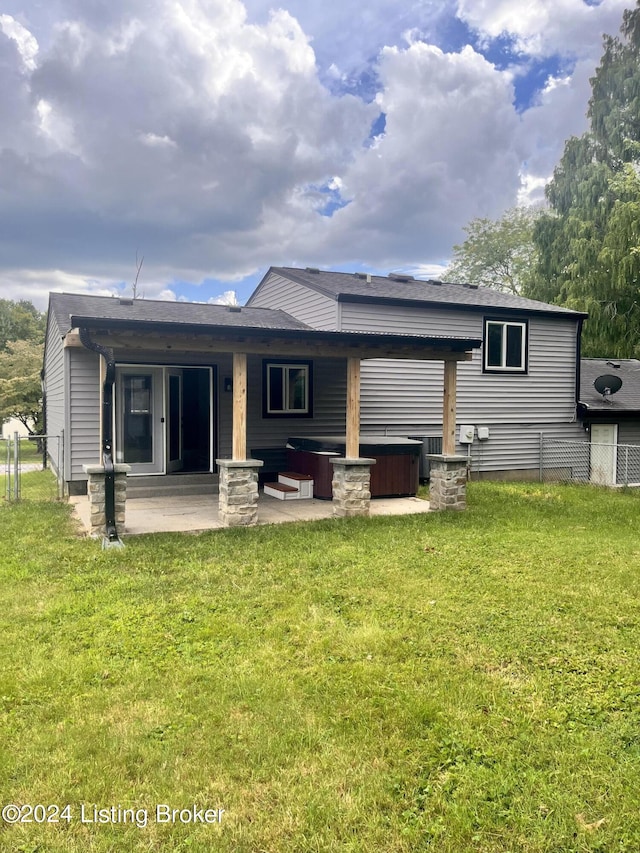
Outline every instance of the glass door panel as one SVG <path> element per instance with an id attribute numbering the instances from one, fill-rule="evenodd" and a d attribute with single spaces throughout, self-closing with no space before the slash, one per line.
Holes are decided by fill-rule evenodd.
<path id="1" fill-rule="evenodd" d="M 182 369 L 170 369 L 167 375 L 167 472 L 180 470 L 184 467 L 183 456 L 183 384 Z"/>
<path id="2" fill-rule="evenodd" d="M 116 440 L 116 460 L 131 465 L 131 473 L 160 473 L 162 469 L 162 401 L 158 392 L 161 388 L 158 369 L 150 368 L 119 368 L 116 376 L 117 396 Z"/>

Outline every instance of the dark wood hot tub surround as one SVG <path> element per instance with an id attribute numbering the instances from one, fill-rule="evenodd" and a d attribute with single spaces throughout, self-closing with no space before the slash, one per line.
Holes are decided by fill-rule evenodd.
<path id="1" fill-rule="evenodd" d="M 360 439 L 360 455 L 375 460 L 371 468 L 371 481 L 370 488 L 372 497 L 403 497 L 416 495 L 419 484 L 419 464 L 422 442 L 399 437 L 377 436 L 365 436 Z M 290 469 L 313 476 L 314 482 L 314 498 L 332 500 L 333 459 L 345 456 L 345 441 L 343 437 L 318 437 L 293 437 L 288 440 L 287 458 Z"/>

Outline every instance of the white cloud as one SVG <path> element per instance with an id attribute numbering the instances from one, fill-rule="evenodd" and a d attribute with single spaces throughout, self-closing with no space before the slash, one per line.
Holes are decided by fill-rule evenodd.
<path id="1" fill-rule="evenodd" d="M 601 51 L 601 32 L 617 33 L 627 0 L 604 0 L 595 7 L 578 0 L 529 0 L 372 0 L 365 6 L 353 0 L 327 6 L 292 0 L 270 15 L 270 0 L 265 0 L 129 0 L 95 3 L 84 0 L 4 0 L 0 31 L 0 287 L 13 298 L 24 298 L 26 289 L 40 301 L 45 288 L 111 293 L 131 288 L 137 251 L 146 257 L 140 287 L 148 298 L 181 299 L 178 282 L 206 283 L 228 298 L 220 281 L 237 281 L 272 263 L 335 266 L 357 261 L 381 268 L 438 269 L 472 216 L 498 216 L 518 199 L 536 201 L 560 157 L 565 138 L 585 130 L 589 82 Z M 449 53 L 429 43 L 453 8 L 487 42 L 506 32 L 523 54 L 510 70 L 499 70 L 471 47 Z M 563 75 L 549 80 L 532 107 L 519 116 L 514 107 L 513 81 L 524 65 L 558 53 L 565 59 Z M 385 130 L 371 141 L 369 131 L 381 112 L 387 117 Z M 332 94 L 322 82 L 335 89 L 351 86 L 363 96 Z"/>
<path id="2" fill-rule="evenodd" d="M 17 301 L 28 298 L 39 310 L 46 310 L 49 292 L 85 293 L 103 296 L 113 296 L 122 292 L 123 283 L 105 278 L 92 278 L 59 270 L 50 270 L 44 271 L 36 269 L 23 268 L 19 269 L 0 269 L 0 293 L 2 298 Z"/>
<path id="3" fill-rule="evenodd" d="M 293 236 L 286 219 L 311 220 L 316 217 L 305 187 L 325 182 L 341 171 L 365 138 L 375 110 L 354 97 L 332 97 L 317 79 L 313 49 L 298 23 L 286 11 L 275 12 L 264 25 L 247 24 L 244 6 L 237 0 L 155 0 L 149 3 L 114 3 L 101 9 L 100 21 L 89 20 L 93 6 L 61 0 L 71 14 L 58 24 L 47 49 L 8 112 L 21 118 L 19 134 L 0 130 L 0 183 L 13 201 L 0 209 L 0 230 L 13 238 L 6 244 L 5 264 L 16 268 L 27 259 L 44 269 L 64 266 L 79 275 L 90 266 L 125 279 L 136 247 L 144 253 L 150 277 L 191 280 L 249 272 L 265 260 L 268 249 L 260 237 L 267 233 L 279 245 L 290 243 Z"/>
<path id="4" fill-rule="evenodd" d="M 336 213 L 327 228 L 326 241 L 346 252 L 350 248 L 373 264 L 418 263 L 440 254 L 458 239 L 461 226 L 476 215 L 495 216 L 515 201 L 519 186 L 518 173 L 522 157 L 516 141 L 519 120 L 512 103 L 513 95 L 510 75 L 500 72 L 469 46 L 458 54 L 446 54 L 435 47 L 417 41 L 403 50 L 392 48 L 384 50 L 379 66 L 383 89 L 378 97 L 378 106 L 386 115 L 386 130 L 375 146 L 362 150 L 342 176 L 343 197 L 351 199 L 351 204 Z"/>
<path id="5" fill-rule="evenodd" d="M 591 93 L 589 78 L 595 73 L 591 60 L 583 60 L 577 63 L 572 75 L 561 78 L 551 78 L 539 96 L 537 103 L 523 114 L 519 133 L 522 150 L 527 152 L 522 171 L 523 185 L 520 196 L 520 202 L 538 202 L 544 197 L 544 185 L 550 178 L 563 153 L 564 141 L 572 136 L 579 136 L 587 130 L 588 124 L 586 114 L 588 101 Z"/>
<path id="6" fill-rule="evenodd" d="M 27 70 L 33 70 L 36 66 L 36 59 L 39 47 L 36 39 L 29 30 L 13 17 L 3 13 L 0 17 L 0 28 L 6 36 L 10 38 L 16 43 L 20 56 Z"/>
<path id="7" fill-rule="evenodd" d="M 599 55 L 601 45 L 600 36 L 602 32 L 617 33 L 622 19 L 623 10 L 632 4 L 627 0 L 604 0 L 596 5 L 590 5 L 581 0 L 529 0 L 525 3 L 520 0 L 457 0 L 457 14 L 483 36 L 493 38 L 505 35 L 513 38 L 516 48 L 524 53 L 537 56 L 568 52 L 578 56 L 586 53 Z"/>
<path id="8" fill-rule="evenodd" d="M 234 306 L 239 304 L 236 291 L 232 290 L 229 290 L 218 296 L 212 297 L 207 300 L 208 304 Z"/>

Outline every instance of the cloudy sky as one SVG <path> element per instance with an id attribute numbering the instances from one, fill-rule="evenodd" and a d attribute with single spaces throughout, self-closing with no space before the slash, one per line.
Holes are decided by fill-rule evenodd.
<path id="1" fill-rule="evenodd" d="M 139 291 L 149 298 L 218 300 L 234 292 L 242 303 L 270 265 L 317 266 L 338 269 L 439 275 L 471 217 L 496 217 L 516 203 L 538 201 L 569 136 L 585 131 L 590 79 L 601 55 L 603 33 L 617 34 L 628 0 L 359 0 L 155 0 L 2 0 L 0 7 L 0 298 L 28 298 L 44 309 L 47 291 L 129 293 L 140 261 Z"/>

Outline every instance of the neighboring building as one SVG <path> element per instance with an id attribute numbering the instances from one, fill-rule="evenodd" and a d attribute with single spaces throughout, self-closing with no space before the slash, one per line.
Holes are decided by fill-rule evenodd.
<path id="1" fill-rule="evenodd" d="M 640 484 L 640 359 L 603 359 L 590 358 L 581 360 L 581 377 L 578 413 L 591 444 L 590 465 L 590 481 L 605 485 L 628 484 Z"/>
<path id="2" fill-rule="evenodd" d="M 13 438 L 16 431 L 21 438 L 29 435 L 29 431 L 25 425 L 16 418 L 11 418 L 1 424 L 1 438 L 6 439 Z"/>
<path id="3" fill-rule="evenodd" d="M 584 432 L 577 416 L 580 334 L 585 314 L 476 286 L 414 280 L 410 276 L 392 275 L 386 277 L 286 268 L 271 268 L 248 300 L 247 306 L 280 309 L 315 329 L 406 335 L 458 335 L 483 341 L 470 362 L 459 364 L 457 380 L 457 452 L 470 455 L 472 477 L 538 478 L 541 434 L 563 440 L 584 441 Z M 362 363 L 362 433 L 425 437 L 425 448 L 436 452 L 442 431 L 443 365 L 437 362 L 376 360 Z"/>

